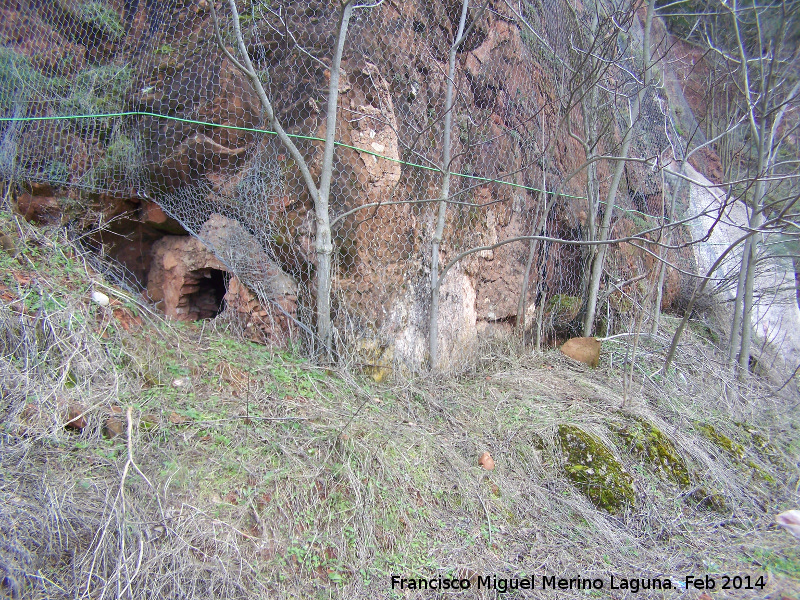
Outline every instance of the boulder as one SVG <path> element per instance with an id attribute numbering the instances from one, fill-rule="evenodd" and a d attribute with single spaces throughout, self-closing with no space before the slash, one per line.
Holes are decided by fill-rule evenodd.
<path id="1" fill-rule="evenodd" d="M 563 354 L 577 361 L 587 364 L 593 368 L 598 367 L 601 346 L 601 342 L 593 337 L 579 337 L 572 338 L 562 345 L 560 349 Z"/>

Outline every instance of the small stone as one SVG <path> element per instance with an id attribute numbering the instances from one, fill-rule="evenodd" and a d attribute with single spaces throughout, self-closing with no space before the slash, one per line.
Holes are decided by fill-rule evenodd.
<path id="1" fill-rule="evenodd" d="M 109 305 L 110 301 L 109 296 L 97 291 L 93 291 L 91 297 L 92 301 L 101 306 L 105 307 Z"/>
<path id="2" fill-rule="evenodd" d="M 168 417 L 170 423 L 178 425 L 186 423 L 189 419 L 175 412 L 171 412 Z"/>
<path id="3" fill-rule="evenodd" d="M 490 453 L 488 452 L 483 452 L 480 457 L 478 462 L 481 467 L 488 471 L 494 470 L 495 467 L 495 463 Z"/>
<path id="4" fill-rule="evenodd" d="M 107 419 L 103 428 L 103 433 L 104 437 L 111 439 L 124 434 L 125 426 L 122 420 L 114 416 Z"/>
<path id="5" fill-rule="evenodd" d="M 81 432 L 87 425 L 87 421 L 85 417 L 86 408 L 79 404 L 71 404 L 68 409 L 68 419 L 65 428 Z"/>
<path id="6" fill-rule="evenodd" d="M 578 338 L 572 338 L 562 345 L 560 351 L 565 355 L 573 359 L 586 364 L 594 368 L 598 367 L 601 345 L 600 341 L 592 337 L 582 337 Z"/>

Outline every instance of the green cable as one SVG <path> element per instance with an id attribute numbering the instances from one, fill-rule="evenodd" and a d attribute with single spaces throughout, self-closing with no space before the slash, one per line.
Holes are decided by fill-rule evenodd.
<path id="1" fill-rule="evenodd" d="M 207 122 L 148 112 L 128 111 L 126 112 L 85 115 L 71 115 L 36 117 L 0 117 L 0 122 L 24 122 L 106 118 L 132 116 L 144 116 L 169 120 L 202 126 L 273 135 L 278 135 L 274 131 Z M 400 164 L 415 168 L 439 172 L 437 168 L 405 161 L 380 154 L 376 152 L 339 142 L 334 142 L 337 146 L 350 149 Z M 536 192 L 547 193 L 543 190 L 533 187 L 502 180 L 451 172 L 450 175 L 491 183 L 496 183 Z M 305 140 L 324 142 L 323 138 L 287 133 L 288 137 Z M 586 199 L 586 197 L 562 193 L 560 196 L 577 199 Z"/>

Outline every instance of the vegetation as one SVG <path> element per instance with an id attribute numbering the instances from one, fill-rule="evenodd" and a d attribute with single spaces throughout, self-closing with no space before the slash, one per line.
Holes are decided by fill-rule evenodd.
<path id="1" fill-rule="evenodd" d="M 571 480 L 598 508 L 611 512 L 620 512 L 634 504 L 634 491 L 631 478 L 625 471 L 623 466 L 602 442 L 578 428 L 570 425 L 563 424 L 558 427 L 559 438 L 566 458 L 564 469 Z"/>
<path id="2" fill-rule="evenodd" d="M 26 597 L 63 598 L 129 588 L 134 597 L 235 598 L 254 597 L 393 597 L 388 582 L 392 574 L 426 577 L 476 572 L 504 576 L 592 571 L 601 576 L 650 570 L 679 579 L 686 570 L 770 574 L 768 591 L 800 589 L 794 540 L 771 525 L 774 514 L 791 505 L 797 474 L 788 457 L 798 424 L 781 409 L 765 411 L 757 391 L 721 408 L 708 372 L 715 349 L 700 337 L 690 337 L 684 360 L 656 385 L 644 383 L 641 401 L 619 410 L 624 345 L 611 343 L 598 370 L 577 369 L 557 353 L 517 354 L 511 346 L 486 346 L 476 372 L 462 379 L 386 379 L 381 383 L 318 367 L 290 351 L 275 351 L 240 339 L 226 319 L 193 324 L 168 323 L 102 276 L 99 265 L 57 229 L 35 229 L 7 212 L 0 214 L 0 233 L 15 240 L 16 253 L 0 253 L 2 412 L 0 518 L 4 539 L 4 566 Z M 737 416 L 732 434 L 752 441 L 753 455 L 707 420 L 720 411 Z M 767 488 L 741 460 L 743 451 L 772 481 Z M 76 406 L 86 418 L 83 428 L 65 428 Z M 494 471 L 481 470 L 477 458 L 486 450 L 495 458 Z M 111 297 L 107 308 L 88 299 L 94 289 Z M 693 431 L 683 425 L 688 419 L 700 423 Z"/>
<path id="3" fill-rule="evenodd" d="M 210 321 L 168 322 L 84 241 L 106 237 L 85 215 L 75 229 L 32 226 L 17 214 L 34 183 L 4 180 L 0 222 L 0 587 L 4 595 L 35 598 L 400 598 L 390 578 L 548 575 L 659 576 L 680 583 L 687 574 L 733 573 L 766 578 L 758 598 L 800 594 L 800 557 L 795 539 L 774 524 L 774 514 L 798 506 L 797 372 L 777 384 L 751 372 L 749 343 L 730 341 L 750 330 L 756 249 L 768 232 L 773 255 L 796 259 L 795 121 L 770 138 L 760 103 L 738 97 L 720 123 L 750 120 L 750 134 L 731 136 L 746 154 L 755 139 L 779 141 L 762 151 L 760 168 L 729 152 L 724 170 L 728 202 L 750 205 L 752 244 L 743 253 L 736 322 L 722 334 L 718 324 L 691 320 L 694 295 L 683 319 L 659 314 L 667 263 L 688 272 L 688 236 L 671 235 L 677 194 L 663 182 L 652 195 L 634 190 L 636 177 L 682 161 L 702 143 L 668 138 L 651 165 L 639 145 L 646 114 L 660 116 L 663 55 L 649 44 L 655 3 L 648 3 L 641 41 L 636 37 L 636 5 L 599 5 L 595 16 L 571 12 L 558 47 L 539 35 L 554 17 L 534 19 L 548 3 L 520 2 L 520 15 L 461 0 L 436 28 L 421 22 L 408 26 L 425 60 L 412 67 L 434 81 L 428 53 L 450 63 L 427 89 L 411 88 L 409 73 L 384 74 L 368 60 L 351 62 L 345 51 L 350 12 L 359 31 L 368 31 L 372 3 L 323 4 L 340 28 L 334 37 L 309 3 L 240 3 L 231 0 L 180 12 L 180 30 L 213 29 L 225 69 L 205 78 L 211 41 L 191 47 L 193 62 L 179 56 L 189 45 L 147 27 L 157 66 L 151 82 L 126 53 L 119 13 L 104 2 L 76 2 L 86 22 L 106 32 L 69 77 L 47 77 L 14 49 L 0 47 L 0 112 L 40 117 L 118 113 L 138 94 L 152 107 L 182 106 L 169 114 L 205 121 L 228 99 L 230 121 L 250 126 L 248 101 L 279 136 L 275 155 L 255 134 L 150 118 L 153 172 L 171 163 L 182 185 L 177 191 L 197 219 L 226 210 L 273 248 L 288 256 L 304 252 L 295 274 L 318 287 L 297 292 L 318 338 L 307 346 L 267 347 L 251 343 L 232 308 Z M 91 118 L 58 125 L 56 145 L 50 125 L 2 126 L 2 160 L 16 162 L 17 138 L 31 130 L 30 180 L 72 184 L 69 203 L 80 185 L 96 193 L 142 182 L 140 132 L 125 119 Z M 437 373 L 439 291 L 444 303 L 459 293 L 441 282 L 465 258 L 465 281 L 508 291 L 527 260 L 517 314 L 487 312 L 486 326 L 502 333 L 481 338 L 470 358 Z M 477 43 L 513 26 L 550 71 L 516 89 L 541 92 L 530 111 L 517 111 L 512 92 L 463 69 Z M 423 357 L 425 334 L 433 373 L 398 371 L 400 347 L 373 322 L 348 310 L 346 294 L 331 294 L 342 273 L 355 280 L 364 268 L 382 272 L 355 292 L 385 314 L 397 308 L 368 296 L 375 280 L 417 296 L 391 326 L 421 329 L 415 347 Z M 766 64 L 772 46 L 753 43 L 758 24 L 741 11 L 744 40 L 726 36 L 718 5 L 692 0 L 673 23 L 718 44 L 726 78 Z M 379 167 L 360 181 L 356 169 L 381 155 L 337 152 L 336 128 L 346 122 L 377 150 L 398 129 L 415 130 L 412 142 L 397 137 L 398 154 L 426 167 L 416 181 L 410 165 L 386 188 Z M 605 331 L 599 368 L 590 369 L 540 345 L 546 317 L 555 330 Z M 393 223 L 379 222 L 375 246 L 406 245 L 386 260 L 362 242 L 375 213 L 402 202 L 419 203 Z M 777 112 L 795 120 L 796 72 L 783 67 Z M 229 133 L 231 148 L 248 144 L 248 167 L 224 172 L 221 145 Z M 377 132 L 391 93 L 411 121 Z M 536 349 L 509 331 L 526 312 L 536 316 Z M 773 19 L 770 4 L 763 31 L 789 46 L 794 36 Z M 291 81 L 270 61 L 286 55 L 315 65 L 306 71 L 291 64 Z M 488 188 L 491 176 L 513 172 L 514 194 Z M 115 204 L 120 213 L 157 188 L 144 186 Z M 584 195 L 565 200 L 570 182 L 586 177 Z M 506 260 L 490 281 L 476 263 Z M 750 94 L 768 103 L 768 77 Z M 494 154 L 515 154 L 508 164 L 484 165 Z M 311 25 L 289 41 L 295 18 Z M 240 97 L 229 93 L 246 79 L 253 88 Z M 368 187 L 377 190 L 375 203 L 358 204 Z M 301 135 L 324 130 L 324 146 Z M 504 256 L 499 247 L 520 241 L 525 245 Z M 319 110 L 318 94 L 328 93 L 328 112 Z M 337 119 L 339 92 L 351 94 Z M 335 38 L 333 56 L 315 56 Z M 426 28 L 442 39 L 423 45 Z M 569 285 L 554 285 L 553 278 L 574 276 Z M 90 169 L 72 172 L 82 155 Z M 348 346 L 350 329 L 362 336 Z"/>
<path id="4" fill-rule="evenodd" d="M 79 71 L 65 87 L 67 92 L 60 103 L 59 110 L 64 114 L 89 115 L 120 112 L 124 108 L 131 83 L 133 71 L 131 65 L 103 65 L 92 67 Z"/>
<path id="5" fill-rule="evenodd" d="M 26 101 L 32 97 L 38 88 L 41 76 L 34 68 L 27 56 L 21 54 L 10 48 L 4 46 L 0 48 L 0 109 L 4 114 L 14 114 L 15 109 L 21 110 Z"/>
<path id="6" fill-rule="evenodd" d="M 630 422 L 624 427 L 616 429 L 620 436 L 624 439 L 628 446 L 628 450 L 634 455 L 645 460 L 649 467 L 660 475 L 662 479 L 670 480 L 684 488 L 688 487 L 691 482 L 691 476 L 685 461 L 673 444 L 665 434 L 653 424 L 641 418 L 632 415 Z"/>
<path id="7" fill-rule="evenodd" d="M 102 0 L 91 0 L 80 5 L 78 12 L 83 19 L 102 30 L 112 39 L 118 39 L 124 36 L 125 30 L 121 19 L 117 11 Z"/>

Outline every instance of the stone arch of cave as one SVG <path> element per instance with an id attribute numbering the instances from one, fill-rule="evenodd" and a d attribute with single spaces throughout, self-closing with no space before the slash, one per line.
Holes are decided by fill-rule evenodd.
<path id="1" fill-rule="evenodd" d="M 214 318 L 224 310 L 224 301 L 230 276 L 223 270 L 211 268 L 203 268 L 189 272 L 185 278 L 183 287 L 181 291 L 181 304 L 186 304 L 186 320 L 201 320 Z"/>

